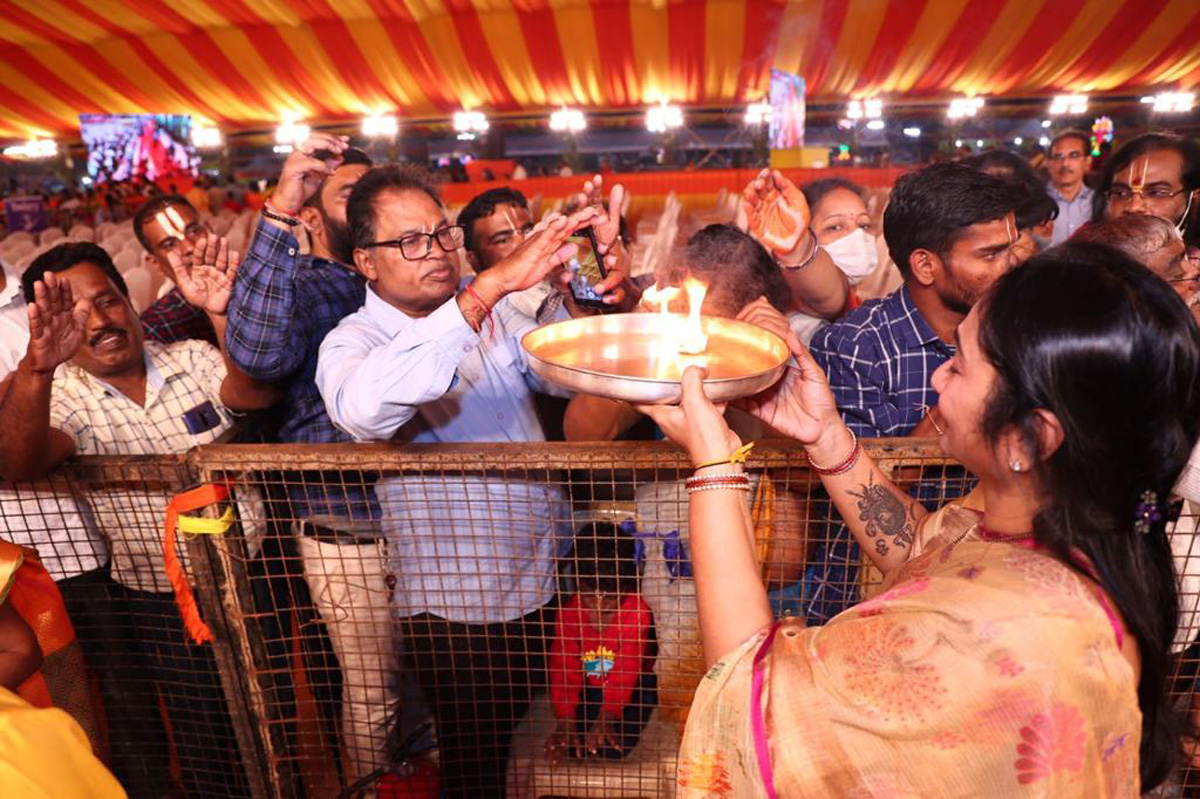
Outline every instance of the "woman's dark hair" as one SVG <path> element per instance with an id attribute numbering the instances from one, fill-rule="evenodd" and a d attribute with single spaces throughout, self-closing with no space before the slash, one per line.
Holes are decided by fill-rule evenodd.
<path id="1" fill-rule="evenodd" d="M 1039 226 L 1057 218 L 1059 211 L 1058 205 L 1047 191 L 1044 182 L 1026 160 L 1011 151 L 994 149 L 962 159 L 961 163 L 1004 180 L 1018 189 L 1023 195 L 1015 210 L 1016 225 L 1020 231 Z"/>
<path id="2" fill-rule="evenodd" d="M 635 543 L 633 537 L 611 522 L 593 522 L 584 526 L 575 537 L 572 559 L 576 583 L 586 583 L 605 593 L 637 593 L 639 580 L 637 566 L 635 562 Z"/>
<path id="3" fill-rule="evenodd" d="M 35 283 L 44 280 L 47 273 L 60 273 L 82 263 L 91 263 L 103 271 L 120 293 L 128 299 L 129 293 L 126 283 L 107 252 L 99 246 L 90 242 L 65 242 L 38 255 L 20 277 L 23 295 L 27 303 L 33 303 L 35 299 Z"/>
<path id="4" fill-rule="evenodd" d="M 1200 188 L 1200 143 L 1169 132 L 1153 132 L 1140 135 L 1128 141 L 1115 151 L 1106 161 L 1092 199 L 1092 221 L 1103 221 L 1108 200 L 1107 196 L 1112 187 L 1116 174 L 1126 168 L 1139 157 L 1151 152 L 1169 150 L 1177 151 L 1182 159 L 1182 187 L 1186 193 Z M 1184 242 L 1190 247 L 1200 246 L 1200 201 L 1193 201 L 1183 232 Z"/>
<path id="5" fill-rule="evenodd" d="M 688 240 L 684 253 L 688 272 L 709 286 L 705 303 L 725 315 L 734 316 L 747 304 L 764 296 L 775 309 L 786 315 L 791 307 L 791 293 L 777 263 L 768 251 L 750 235 L 731 225 L 715 224 L 706 227 L 696 233 Z"/>
<path id="6" fill-rule="evenodd" d="M 1055 414 L 1064 432 L 1062 444 L 1036 470 L 1048 503 L 1033 520 L 1035 538 L 1065 563 L 1072 563 L 1072 551 L 1079 551 L 1093 564 L 1100 581 L 1138 643 L 1141 665 L 1138 699 L 1143 720 L 1140 763 L 1143 792 L 1160 784 L 1180 757 L 1180 724 L 1167 693 L 1171 646 L 1180 617 L 1179 598 L 1164 518 L 1143 535 L 1134 528 L 1142 493 L 1153 490 L 1161 503 L 1167 499 L 1200 433 L 1200 330 L 1177 293 L 1130 257 L 1105 245 L 1067 242 L 1006 273 L 983 300 L 980 336 L 981 349 L 998 374 L 984 411 L 983 434 L 994 444 L 1003 430 L 1017 429 L 1032 448 L 1037 444 L 1035 410 L 1044 409 Z"/>
<path id="7" fill-rule="evenodd" d="M 823 198 L 831 192 L 838 189 L 844 189 L 855 194 L 866 203 L 867 197 L 863 188 L 851 181 L 841 178 L 827 178 L 810 182 L 801 188 L 810 209 L 814 211 Z"/>

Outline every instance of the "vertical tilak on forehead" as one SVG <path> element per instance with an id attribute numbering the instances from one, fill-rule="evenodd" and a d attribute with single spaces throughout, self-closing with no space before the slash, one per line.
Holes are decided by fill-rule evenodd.
<path id="1" fill-rule="evenodd" d="M 1019 237 L 1015 226 L 1014 217 L 1011 213 L 1005 217 L 1006 227 L 1008 233 L 1010 245 L 1015 244 Z"/>

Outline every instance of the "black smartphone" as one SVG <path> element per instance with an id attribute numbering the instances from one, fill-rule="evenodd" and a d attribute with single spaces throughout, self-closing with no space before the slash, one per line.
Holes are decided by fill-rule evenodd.
<path id="1" fill-rule="evenodd" d="M 577 252 L 565 265 L 571 274 L 570 289 L 576 304 L 582 307 L 604 311 L 614 310 L 613 306 L 604 303 L 602 295 L 597 292 L 594 287 L 605 279 L 608 273 L 604 265 L 593 229 L 586 226 L 567 239 L 578 246 Z"/>

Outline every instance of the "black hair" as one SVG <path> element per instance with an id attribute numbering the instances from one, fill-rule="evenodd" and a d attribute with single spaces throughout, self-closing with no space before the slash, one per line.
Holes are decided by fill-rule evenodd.
<path id="1" fill-rule="evenodd" d="M 1146 490 L 1165 503 L 1200 433 L 1200 331 L 1182 300 L 1168 285 L 1125 254 L 1104 245 L 1067 242 L 1002 275 L 982 303 L 980 347 L 998 375 L 983 412 L 983 435 L 994 445 L 1002 431 L 1016 429 L 1036 452 L 1036 409 L 1044 409 L 1056 415 L 1064 433 L 1062 444 L 1034 469 L 1047 503 L 1033 519 L 1035 539 L 1065 563 L 1073 563 L 1072 551 L 1081 552 L 1094 567 L 1100 582 L 1138 643 L 1142 671 L 1137 690 L 1142 719 L 1140 767 L 1143 792 L 1161 784 L 1179 757 L 1180 725 L 1168 695 L 1171 647 L 1181 612 L 1165 515 L 1144 534 L 1135 529 L 1139 505 Z"/>
<path id="2" fill-rule="evenodd" d="M 945 258 L 963 230 L 973 225 L 997 220 L 1016 210 L 1021 200 L 1020 192 L 1008 183 L 960 163 L 938 163 L 904 175 L 895 184 L 883 219 L 884 235 L 892 259 L 906 278 L 911 272 L 909 259 L 914 250 L 923 249 Z"/>
<path id="3" fill-rule="evenodd" d="M 492 215 L 500 205 L 513 205 L 528 211 L 528 203 L 522 192 L 512 187 L 498 187 L 486 191 L 473 198 L 460 212 L 457 218 L 457 223 L 464 228 L 464 247 L 473 253 L 476 242 L 473 228 L 475 223 Z"/>
<path id="4" fill-rule="evenodd" d="M 347 203 L 347 220 L 350 230 L 351 241 L 354 248 L 363 248 L 376 240 L 375 204 L 378 197 L 386 191 L 422 191 L 441 208 L 442 204 L 433 179 L 427 170 L 412 164 L 392 164 L 373 168 L 364 174 L 354 186 Z"/>
<path id="5" fill-rule="evenodd" d="M 1001 170 L 1005 175 L 993 175 L 1013 185 L 1023 195 L 1015 209 L 1016 222 L 1018 230 L 1027 230 L 1056 219 L 1059 213 L 1059 206 L 1049 194 L 1043 181 L 1025 159 L 1011 151 L 996 149 L 991 149 L 986 152 L 963 158 L 961 163 L 983 172 L 990 170 Z"/>
<path id="6" fill-rule="evenodd" d="M 60 273 L 82 263 L 92 263 L 102 270 L 124 296 L 128 299 L 129 295 L 127 286 L 108 253 L 102 247 L 90 242 L 68 242 L 56 246 L 37 256 L 21 276 L 21 283 L 23 295 L 27 303 L 33 303 L 35 299 L 34 284 L 43 279 L 46 273 Z"/>
<path id="7" fill-rule="evenodd" d="M 142 204 L 134 216 L 132 224 L 135 236 L 147 252 L 152 252 L 152 243 L 148 239 L 145 233 L 145 228 L 156 215 L 167 208 L 173 206 L 182 206 L 196 213 L 194 206 L 183 196 L 176 194 L 162 194 L 153 197 Z"/>
<path id="8" fill-rule="evenodd" d="M 361 149 L 350 147 L 343 151 L 341 155 L 341 160 L 337 168 L 345 166 L 361 165 L 370 168 L 375 165 L 369 155 Z M 303 203 L 302 207 L 309 207 L 318 209 L 323 215 L 328 215 L 323 205 L 322 192 L 320 188 Z M 321 189 L 325 185 L 323 181 Z"/>
<path id="9" fill-rule="evenodd" d="M 617 525 L 610 522 L 593 522 L 584 526 L 575 536 L 572 562 L 576 584 L 585 583 L 604 593 L 620 593 L 629 594 L 637 592 L 639 581 L 637 565 L 635 561 L 635 540 Z"/>
<path id="10" fill-rule="evenodd" d="M 824 197 L 834 190 L 843 189 L 854 193 L 865 203 L 867 199 L 865 192 L 858 184 L 843 178 L 834 177 L 822 179 L 810 182 L 803 186 L 801 190 L 810 209 L 815 210 Z"/>
<path id="11" fill-rule="evenodd" d="M 1085 156 L 1091 154 L 1092 140 L 1090 134 L 1082 130 L 1076 129 L 1069 129 L 1061 132 L 1053 137 L 1047 150 L 1048 152 L 1052 152 L 1054 147 L 1062 141 L 1073 138 L 1080 141 L 1084 149 Z"/>
<path id="12" fill-rule="evenodd" d="M 714 224 L 701 229 L 688 240 L 684 252 L 687 270 L 708 286 L 706 301 L 730 316 L 736 315 L 747 304 L 764 295 L 774 308 L 784 314 L 788 314 L 791 303 L 791 293 L 778 265 L 768 251 L 750 235 L 732 225 Z"/>
<path id="13" fill-rule="evenodd" d="M 1108 201 L 1108 195 L 1117 173 L 1126 168 L 1139 157 L 1155 151 L 1172 150 L 1180 154 L 1183 162 L 1181 179 L 1183 191 L 1188 192 L 1200 189 L 1200 143 L 1169 132 L 1161 131 L 1142 134 L 1128 141 L 1115 151 L 1106 161 L 1092 199 L 1092 221 L 1103 221 Z M 1193 201 L 1183 231 L 1184 242 L 1191 247 L 1200 247 L 1200 203 L 1199 199 Z"/>

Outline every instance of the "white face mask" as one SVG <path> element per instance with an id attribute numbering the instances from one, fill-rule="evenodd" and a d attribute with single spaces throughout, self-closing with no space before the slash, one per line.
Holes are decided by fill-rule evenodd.
<path id="1" fill-rule="evenodd" d="M 878 254 L 875 238 L 862 228 L 857 228 L 850 234 L 827 245 L 822 245 L 824 249 L 841 271 L 845 273 L 851 286 L 858 284 L 874 271 L 878 262 Z"/>

